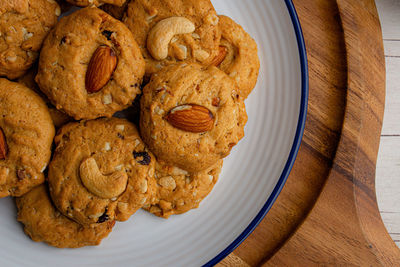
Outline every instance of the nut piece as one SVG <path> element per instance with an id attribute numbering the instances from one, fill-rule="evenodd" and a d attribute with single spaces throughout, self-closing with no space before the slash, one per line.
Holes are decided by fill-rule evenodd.
<path id="1" fill-rule="evenodd" d="M 199 105 L 193 104 L 188 104 L 186 105 L 182 105 L 174 108 L 169 112 L 165 118 L 171 125 L 178 129 L 186 131 L 195 133 L 199 133 L 206 132 L 212 129 L 214 124 L 214 117 L 211 111 L 204 107 Z"/>
<path id="2" fill-rule="evenodd" d="M 227 54 L 227 48 L 223 46 L 219 46 L 219 53 L 214 59 L 211 64 L 212 65 L 218 67 L 224 60 Z"/>
<path id="3" fill-rule="evenodd" d="M 5 136 L 2 129 L 0 127 L 0 160 L 6 159 L 7 154 L 8 150 L 7 142 L 6 141 Z"/>
<path id="4" fill-rule="evenodd" d="M 114 50 L 107 46 L 103 45 L 98 47 L 94 53 L 89 63 L 88 68 L 86 74 L 85 86 L 88 93 L 94 93 L 99 91 L 107 84 L 111 77 L 117 65 L 117 58 Z"/>
<path id="5" fill-rule="evenodd" d="M 110 175 L 106 176 L 101 173 L 94 158 L 90 157 L 82 161 L 80 168 L 80 174 L 81 180 L 85 187 L 92 193 L 100 198 L 109 199 L 117 197 L 125 191 L 127 184 L 128 178 L 126 173 L 124 170 L 115 172 Z"/>
<path id="6" fill-rule="evenodd" d="M 153 58 L 157 60 L 162 60 L 168 57 L 168 47 L 170 42 L 174 35 L 191 33 L 195 31 L 195 25 L 189 19 L 182 17 L 171 17 L 160 21 L 153 27 L 149 33 L 147 41 L 147 47 L 149 51 Z"/>

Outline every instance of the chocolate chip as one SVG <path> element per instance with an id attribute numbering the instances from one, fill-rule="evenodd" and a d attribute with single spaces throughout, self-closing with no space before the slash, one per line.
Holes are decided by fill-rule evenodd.
<path id="1" fill-rule="evenodd" d="M 102 36 L 103 35 L 108 39 L 106 40 L 111 40 L 111 36 L 113 32 L 111 31 L 105 30 L 102 32 Z"/>
<path id="2" fill-rule="evenodd" d="M 150 155 L 146 152 L 133 152 L 134 157 L 135 159 L 140 158 L 142 158 L 142 160 L 138 161 L 137 162 L 142 165 L 149 165 L 151 161 L 151 159 Z"/>
<path id="3" fill-rule="evenodd" d="M 107 214 L 108 209 L 106 208 L 104 213 L 102 213 L 104 214 L 100 216 L 97 222 L 98 223 L 103 223 L 107 221 L 108 219 L 109 221 L 109 216 Z"/>
<path id="4" fill-rule="evenodd" d="M 60 40 L 60 45 L 64 44 L 66 41 L 66 36 L 62 37 L 61 42 Z"/>

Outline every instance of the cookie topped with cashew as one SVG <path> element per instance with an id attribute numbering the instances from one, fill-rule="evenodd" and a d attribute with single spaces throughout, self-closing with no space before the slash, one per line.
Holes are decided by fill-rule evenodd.
<path id="1" fill-rule="evenodd" d="M 154 193 L 154 182 L 153 178 L 155 161 L 153 156 L 147 149 L 142 141 L 136 128 L 133 124 L 123 119 L 113 118 L 103 119 L 66 124 L 59 132 L 55 139 L 56 147 L 55 153 L 50 164 L 48 177 L 51 195 L 55 205 L 63 214 L 83 225 L 97 224 L 112 220 L 125 221 L 146 203 L 150 202 L 150 198 Z"/>
<path id="2" fill-rule="evenodd" d="M 40 55 L 39 68 L 36 80 L 40 88 L 56 107 L 76 119 L 92 119 L 100 117 L 110 117 L 116 112 L 127 108 L 133 101 L 137 95 L 141 93 L 140 86 L 144 74 L 145 64 L 139 48 L 132 34 L 125 25 L 98 8 L 89 7 L 77 11 L 66 17 L 63 17 L 45 41 Z"/>
<path id="3" fill-rule="evenodd" d="M 4 78 L 0 78 L 0 197 L 13 196 L 21 196 L 36 186 L 44 182 L 44 172 L 49 162 L 51 155 L 51 147 L 55 131 L 48 109 L 45 103 L 38 95 L 28 88 L 21 84 L 15 82 L 11 82 Z"/>
<path id="4" fill-rule="evenodd" d="M 143 90 L 143 95 L 141 99 L 141 105 L 140 128 L 143 139 L 157 158 L 164 161 L 168 164 L 179 167 L 190 172 L 197 172 L 209 168 L 222 158 L 226 157 L 244 135 L 244 129 L 247 119 L 244 103 L 238 93 L 238 88 L 235 82 L 223 72 L 215 67 L 204 67 L 195 63 L 189 64 L 181 63 L 166 67 L 159 72 L 153 75 L 150 81 Z"/>
<path id="5" fill-rule="evenodd" d="M 0 76 L 4 76 L 10 79 L 14 79 L 23 75 L 32 65 L 37 59 L 44 39 L 48 33 L 54 26 L 57 22 L 57 18 L 61 13 L 60 7 L 55 0 L 21 0 L 17 1 L 1 1 L 0 6 Z"/>
<path id="6" fill-rule="evenodd" d="M 155 174 L 156 188 L 156 193 L 152 201 L 153 203 L 146 204 L 143 208 L 157 216 L 167 218 L 174 214 L 181 214 L 193 209 L 198 208 L 201 201 L 210 193 L 217 181 L 223 164 L 223 160 L 220 160 L 217 164 L 205 170 L 194 173 L 190 173 L 177 167 L 168 165 L 161 161 L 157 161 Z"/>
<path id="7" fill-rule="evenodd" d="M 208 0 L 187 1 L 183 0 L 137 0 L 129 2 L 123 21 L 133 33 L 141 49 L 146 61 L 146 75 L 159 71 L 163 67 L 180 61 L 195 62 L 205 65 L 209 65 L 218 53 L 218 49 L 221 35 L 218 26 L 219 19 L 210 1 Z"/>

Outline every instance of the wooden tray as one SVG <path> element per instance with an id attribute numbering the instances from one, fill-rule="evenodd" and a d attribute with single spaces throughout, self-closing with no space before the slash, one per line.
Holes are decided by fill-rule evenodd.
<path id="1" fill-rule="evenodd" d="M 379 145 L 384 107 L 385 89 L 385 65 L 381 29 L 374 0 L 293 0 L 301 22 L 308 54 L 310 89 L 308 114 L 304 136 L 296 162 L 285 186 L 273 207 L 254 232 L 230 255 L 219 264 L 223 266 L 245 266 L 268 265 L 278 266 L 343 265 L 373 266 L 382 265 L 393 266 L 400 263 L 400 252 L 388 234 L 381 220 L 375 196 L 375 165 Z"/>

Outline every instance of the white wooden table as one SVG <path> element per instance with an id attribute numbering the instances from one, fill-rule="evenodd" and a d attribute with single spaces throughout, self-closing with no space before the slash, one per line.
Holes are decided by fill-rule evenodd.
<path id="1" fill-rule="evenodd" d="M 386 64 L 386 102 L 381 140 L 376 170 L 376 187 L 378 203 L 382 218 L 391 236 L 400 248 L 400 0 L 375 0 L 380 18 L 383 34 Z"/>

